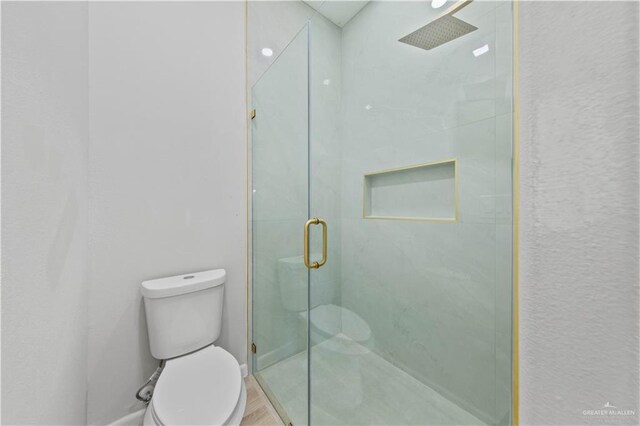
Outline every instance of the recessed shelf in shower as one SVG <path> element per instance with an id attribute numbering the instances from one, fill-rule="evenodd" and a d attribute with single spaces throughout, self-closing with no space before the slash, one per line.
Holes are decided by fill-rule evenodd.
<path id="1" fill-rule="evenodd" d="M 368 219 L 382 219 L 440 221 L 457 221 L 457 159 L 448 159 L 435 162 L 414 165 L 373 172 L 364 175 L 363 189 L 363 218 Z"/>

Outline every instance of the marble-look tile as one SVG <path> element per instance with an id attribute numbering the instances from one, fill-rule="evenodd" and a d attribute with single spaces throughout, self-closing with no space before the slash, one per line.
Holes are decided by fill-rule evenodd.
<path id="1" fill-rule="evenodd" d="M 342 302 L 369 323 L 375 338 L 376 351 L 422 380 L 429 381 L 468 401 L 470 405 L 493 413 L 493 399 L 495 346 L 495 230 L 492 224 L 460 224 L 414 222 L 345 220 L 343 235 L 343 255 Z"/>
<path id="2" fill-rule="evenodd" d="M 258 114 L 252 122 L 252 167 L 253 189 L 252 210 L 253 278 L 253 327 L 254 341 L 260 349 L 256 361 L 258 369 L 291 355 L 306 345 L 305 326 L 299 314 L 306 309 L 307 296 L 313 305 L 340 302 L 340 264 L 340 173 L 341 153 L 337 130 L 340 90 L 340 29 L 318 14 L 311 23 L 314 31 L 313 46 L 308 46 L 307 32 L 301 30 L 252 89 L 252 102 Z M 329 223 L 328 262 L 323 268 L 308 275 L 308 271 L 302 262 L 303 242 L 301 229 L 310 215 L 322 217 Z M 311 229 L 311 260 L 318 260 L 322 244 L 318 226 Z M 314 120 L 309 124 L 307 106 L 313 113 Z M 311 63 L 307 63 L 309 48 L 314 50 Z M 289 268 L 281 268 L 282 259 L 288 259 Z M 311 88 L 310 98 L 306 96 L 308 82 Z M 309 172 L 313 185 L 309 185 Z"/>
<path id="3" fill-rule="evenodd" d="M 309 159 L 311 179 L 309 191 L 312 216 L 337 217 L 340 212 L 341 197 L 340 193 L 342 146 L 339 134 L 341 90 L 341 32 L 339 27 L 318 14 L 310 23 L 311 38 L 309 47 L 310 53 L 309 85 L 310 93 L 309 111 L 311 119 L 309 129 Z"/>
<path id="4" fill-rule="evenodd" d="M 342 303 L 362 317 L 373 330 L 376 353 L 422 381 L 432 385 L 489 421 L 501 415 L 497 407 L 509 405 L 504 385 L 510 368 L 504 349 L 511 339 L 508 332 L 510 307 L 504 300 L 510 299 L 510 244 L 496 234 L 496 222 L 509 223 L 511 215 L 511 138 L 510 115 L 496 117 L 496 104 L 504 107 L 510 103 L 509 39 L 510 9 L 497 3 L 472 4 L 460 13 L 460 17 L 479 27 L 477 31 L 428 52 L 408 46 L 397 46 L 396 37 L 425 24 L 433 13 L 421 4 L 372 3 L 343 29 L 342 154 Z M 362 175 L 372 171 L 448 159 L 458 159 L 459 223 L 374 221 L 362 219 L 363 196 Z M 475 57 L 473 50 L 486 44 L 488 52 Z M 505 262 L 495 260 L 501 255 Z"/>
<path id="5" fill-rule="evenodd" d="M 512 2 L 500 2 L 499 6 L 495 9 L 496 25 L 495 47 L 496 75 L 495 95 L 496 103 L 496 115 L 511 113 L 513 110 L 513 70 L 514 50 L 513 37 L 513 7 Z"/>
<path id="6" fill-rule="evenodd" d="M 512 169 L 513 160 L 512 151 L 513 127 L 513 116 L 510 112 L 496 117 L 496 137 L 495 160 L 495 188 L 496 200 L 495 209 L 496 223 L 501 224 L 512 224 L 513 186 L 512 178 L 513 174 Z"/>
<path id="7" fill-rule="evenodd" d="M 374 2 L 362 11 L 358 18 L 343 28 L 343 91 L 346 119 L 367 139 L 378 137 L 388 143 L 404 136 L 442 130 L 493 116 L 495 112 L 494 99 L 495 62 L 493 49 L 478 57 L 473 55 L 473 50 L 487 44 L 493 45 L 495 36 L 495 19 L 493 13 L 479 13 L 471 22 L 479 28 L 462 38 L 443 45 L 432 51 L 426 51 L 396 42 L 399 38 L 430 21 L 439 12 L 427 9 L 426 4 L 407 2 Z M 467 10 L 477 9 L 478 5 L 471 5 Z M 389 127 L 389 122 L 398 125 Z"/>
<path id="8" fill-rule="evenodd" d="M 308 113 L 307 109 L 308 97 L 307 31 L 300 32 L 269 70 L 252 89 L 252 107 L 257 110 L 256 117 L 251 121 L 252 133 L 252 207 L 254 220 L 278 220 L 301 217 L 308 215 Z"/>
<path id="9" fill-rule="evenodd" d="M 353 341 L 338 336 L 312 347 L 311 392 L 311 419 L 313 424 L 324 425 L 384 425 L 395 424 L 446 425 L 480 425 L 484 423 L 426 385 L 374 353 L 366 350 Z M 282 361 L 260 372 L 260 377 L 268 386 L 295 424 L 306 424 L 306 354 L 302 353 Z M 340 352 L 327 349 L 337 344 L 343 346 Z M 346 351 L 359 353 L 359 355 L 345 355 Z"/>
<path id="10" fill-rule="evenodd" d="M 456 158 L 458 163 L 458 195 L 459 221 L 470 223 L 495 223 L 496 201 L 500 194 L 496 193 L 496 121 L 494 117 L 436 133 L 431 133 L 423 140 L 405 139 L 388 146 L 383 154 L 375 151 L 366 150 L 356 144 L 344 148 L 342 175 L 342 217 L 362 218 L 364 197 L 363 184 L 363 174 L 375 171 Z"/>
<path id="11" fill-rule="evenodd" d="M 252 230 L 253 242 L 252 274 L 253 280 L 253 340 L 260 349 L 260 354 L 282 353 L 278 356 L 288 356 L 294 351 L 306 344 L 306 339 L 301 339 L 298 334 L 299 322 L 297 312 L 290 311 L 285 306 L 283 297 L 290 297 L 283 294 L 278 275 L 278 259 L 302 255 L 302 246 L 297 237 L 300 233 L 301 220 L 265 221 L 254 221 Z M 264 362 L 272 362 L 278 359 L 270 360 L 263 356 L 255 358 L 260 368 Z M 306 282 L 305 287 L 301 288 L 302 296 L 306 298 Z"/>
<path id="12" fill-rule="evenodd" d="M 502 424 L 509 424 L 511 411 L 511 399 L 513 327 L 512 321 L 513 293 L 513 258 L 512 251 L 513 229 L 511 223 L 496 225 L 496 279 L 495 306 L 496 357 L 495 361 L 496 397 L 495 419 Z"/>

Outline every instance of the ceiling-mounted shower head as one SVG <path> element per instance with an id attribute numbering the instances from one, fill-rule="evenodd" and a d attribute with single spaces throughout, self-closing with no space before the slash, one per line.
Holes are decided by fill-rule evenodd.
<path id="1" fill-rule="evenodd" d="M 417 30 L 399 39 L 400 42 L 424 49 L 429 50 L 474 31 L 478 28 L 453 16 L 452 15 L 470 3 L 474 0 L 461 0 L 435 19 Z"/>

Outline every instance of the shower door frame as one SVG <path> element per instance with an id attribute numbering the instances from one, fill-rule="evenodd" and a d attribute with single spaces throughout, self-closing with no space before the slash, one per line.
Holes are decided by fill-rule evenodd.
<path id="1" fill-rule="evenodd" d="M 520 159 L 519 56 L 519 35 L 520 27 L 519 18 L 520 0 L 512 0 L 512 24 L 513 52 L 512 67 L 513 95 L 512 112 L 513 116 L 512 135 L 512 287 L 512 302 L 511 309 L 512 315 L 511 352 L 511 419 L 512 425 L 516 426 L 520 425 L 519 400 L 520 383 L 519 377 L 519 247 Z M 249 0 L 245 0 L 245 106 L 246 128 L 245 160 L 246 192 L 246 266 L 245 270 L 246 318 L 246 364 L 248 368 L 248 375 L 252 374 L 253 369 L 251 353 L 255 353 L 255 346 L 253 342 L 253 301 L 252 297 L 253 279 L 251 271 L 252 253 L 252 182 L 251 167 L 252 163 L 251 152 L 252 139 L 251 122 L 255 113 L 252 109 L 249 82 L 249 29 L 248 4 Z M 281 415 L 284 410 L 281 406 L 277 412 L 282 418 L 283 422 L 289 426 L 294 426 L 287 418 Z M 276 407 L 280 405 L 277 400 L 269 398 L 271 403 Z M 308 395 L 310 399 L 310 383 L 308 383 Z M 308 353 L 308 368 L 310 368 L 310 357 Z M 307 416 L 310 418 L 310 408 Z M 308 113 L 311 108 L 308 104 Z M 308 30 L 309 20 L 306 24 Z M 311 53 L 307 51 L 308 58 Z"/>
<path id="2" fill-rule="evenodd" d="M 306 47 L 305 51 L 306 67 L 306 85 L 305 94 L 307 98 L 306 107 L 306 130 L 305 139 L 307 152 L 305 165 L 307 173 L 306 198 L 306 220 L 300 222 L 300 247 L 303 243 L 303 236 L 307 238 L 306 232 L 310 217 L 310 154 L 309 150 L 310 140 L 310 88 L 309 83 L 310 63 L 310 28 L 312 18 L 309 18 L 288 42 L 287 44 L 252 87 L 249 87 L 248 72 L 246 74 L 246 123 L 247 127 L 246 140 L 246 177 L 247 181 L 246 194 L 247 207 L 246 211 L 247 225 L 246 293 L 247 343 L 247 352 L 246 359 L 249 375 L 254 374 L 254 357 L 257 353 L 257 347 L 255 343 L 253 320 L 253 299 L 254 287 L 252 262 L 253 258 L 253 186 L 253 163 L 252 159 L 253 145 L 252 120 L 258 116 L 259 111 L 254 108 L 251 95 L 253 90 L 263 77 L 270 71 L 272 67 L 281 56 L 302 33 L 306 36 Z M 310 382 L 310 354 L 309 303 L 310 299 L 309 292 L 311 268 L 306 268 L 307 288 L 306 319 L 306 348 L 307 354 L 306 389 L 307 401 L 306 424 L 310 424 L 311 389 Z M 258 376 L 253 376 L 285 425 L 290 426 L 294 425 L 287 411 Z M 245 0 L 245 32 L 248 33 L 248 0 Z M 248 38 L 245 37 L 245 52 L 248 56 Z M 248 57 L 246 55 L 246 64 L 248 69 Z"/>

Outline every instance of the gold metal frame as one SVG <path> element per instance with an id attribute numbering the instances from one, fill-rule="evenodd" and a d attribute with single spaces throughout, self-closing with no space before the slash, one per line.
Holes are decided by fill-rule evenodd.
<path id="1" fill-rule="evenodd" d="M 415 221 L 451 222 L 456 222 L 459 220 L 458 195 L 458 162 L 456 158 L 449 159 L 400 167 L 365 173 L 363 177 L 362 210 L 362 219 L 392 220 Z M 366 207 L 367 177 L 407 170 L 438 165 L 452 163 L 454 166 L 454 217 L 450 218 L 418 217 L 386 216 L 381 216 L 367 215 Z"/>
<path id="2" fill-rule="evenodd" d="M 513 235 L 513 244 L 512 248 L 513 268 L 512 315 L 512 400 L 512 425 L 519 426 L 519 420 L 519 161 L 519 137 L 520 133 L 519 122 L 520 118 L 519 111 L 519 0 L 514 0 L 512 13 L 513 25 L 513 140 L 512 175 L 513 195 L 512 199 L 513 205 L 513 225 L 512 229 Z"/>
<path id="3" fill-rule="evenodd" d="M 244 0 L 245 12 L 244 20 L 245 28 L 245 100 L 245 124 L 246 128 L 245 159 L 246 199 L 245 213 L 246 215 L 246 252 L 245 285 L 246 301 L 245 305 L 246 311 L 246 336 L 247 336 L 245 361 L 249 370 L 249 374 L 251 374 L 252 368 L 252 363 L 250 357 L 252 341 L 253 340 L 251 335 L 252 329 L 250 322 L 252 318 L 251 316 L 252 303 L 250 281 L 250 264 L 251 260 L 250 251 L 251 249 L 250 244 L 251 226 L 249 213 L 251 200 L 250 199 L 251 182 L 249 178 L 250 150 L 250 125 L 249 102 L 248 55 L 248 0 Z"/>

